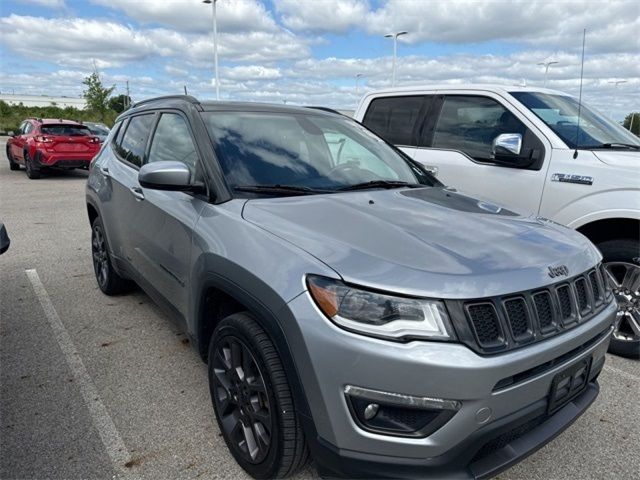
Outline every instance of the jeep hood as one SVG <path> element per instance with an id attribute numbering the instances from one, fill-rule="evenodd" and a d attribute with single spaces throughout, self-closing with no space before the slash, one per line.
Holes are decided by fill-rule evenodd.
<path id="1" fill-rule="evenodd" d="M 412 295 L 445 298 L 469 298 L 490 296 L 536 288 L 562 280 L 549 277 L 548 266 L 567 265 L 570 277 L 593 267 L 600 259 L 600 255 L 585 237 L 572 230 L 542 219 L 523 217 L 492 204 L 485 203 L 443 187 L 428 187 L 418 189 L 384 190 L 266 199 L 253 199 L 246 202 L 243 213 L 245 219 L 306 251 L 333 269 L 347 282 Z"/>

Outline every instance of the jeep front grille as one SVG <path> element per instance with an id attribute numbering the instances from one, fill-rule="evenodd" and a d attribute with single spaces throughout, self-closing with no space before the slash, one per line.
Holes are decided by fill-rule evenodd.
<path id="1" fill-rule="evenodd" d="M 541 289 L 516 293 L 500 297 L 493 297 L 467 301 L 447 301 L 447 308 L 452 312 L 456 328 L 462 341 L 480 353 L 490 353 L 513 349 L 560 333 L 588 320 L 599 312 L 611 295 L 602 273 L 599 267 L 584 273 Z M 464 317 L 465 321 L 459 318 Z"/>

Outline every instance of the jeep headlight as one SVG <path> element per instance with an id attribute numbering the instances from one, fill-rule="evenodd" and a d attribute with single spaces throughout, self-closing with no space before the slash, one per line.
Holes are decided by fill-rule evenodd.
<path id="1" fill-rule="evenodd" d="M 392 295 L 350 286 L 338 280 L 311 275 L 307 277 L 308 291 L 318 307 L 329 319 L 342 328 L 367 335 L 395 340 L 427 339 L 432 340 L 449 340 L 455 337 L 445 307 L 441 301 Z"/>

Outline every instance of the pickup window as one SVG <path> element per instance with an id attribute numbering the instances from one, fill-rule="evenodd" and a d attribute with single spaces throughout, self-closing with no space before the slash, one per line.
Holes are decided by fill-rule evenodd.
<path id="1" fill-rule="evenodd" d="M 371 102 L 363 120 L 363 124 L 380 136 L 392 144 L 399 146 L 415 146 L 415 142 L 413 139 L 413 134 L 416 123 L 421 121 L 420 112 L 425 100 L 425 96 L 404 96 L 400 97 L 383 97 L 375 99 Z"/>
<path id="2" fill-rule="evenodd" d="M 432 147 L 437 148 L 461 150 L 475 160 L 482 161 L 492 161 L 492 142 L 499 135 L 505 133 L 516 133 L 524 136 L 527 129 L 515 116 L 499 103 L 491 98 L 476 96 L 446 96 L 434 131 Z"/>

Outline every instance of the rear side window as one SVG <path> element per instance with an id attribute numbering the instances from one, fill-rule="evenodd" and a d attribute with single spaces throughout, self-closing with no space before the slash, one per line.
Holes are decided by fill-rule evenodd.
<path id="1" fill-rule="evenodd" d="M 80 125 L 51 124 L 45 124 L 41 126 L 41 130 L 42 134 L 48 135 L 65 136 L 80 136 L 91 135 L 90 130 L 86 126 Z"/>
<path id="2" fill-rule="evenodd" d="M 145 114 L 132 117 L 129 121 L 120 143 L 116 143 L 116 150 L 119 156 L 128 162 L 139 167 L 143 164 L 147 140 L 152 126 L 155 114 Z M 117 136 L 120 137 L 120 131 Z"/>
<path id="3" fill-rule="evenodd" d="M 479 161 L 492 161 L 492 142 L 499 135 L 505 133 L 518 133 L 524 136 L 527 130 L 526 126 L 509 111 L 499 103 L 491 98 L 476 96 L 447 96 L 444 100 L 443 106 L 434 131 L 432 147 L 437 148 L 461 150 L 470 157 Z"/>
<path id="4" fill-rule="evenodd" d="M 171 113 L 163 113 L 161 116 L 154 134 L 151 146 L 148 160 L 149 162 L 164 161 L 178 161 L 187 165 L 193 173 L 195 169 L 197 157 L 196 149 L 194 144 L 188 127 L 185 121 L 180 115 Z"/>
<path id="5" fill-rule="evenodd" d="M 419 120 L 419 114 L 424 102 L 424 96 L 404 96 L 402 97 L 384 97 L 375 99 L 371 102 L 363 120 L 363 124 L 393 145 L 414 146 L 413 135 L 414 128 Z"/>

